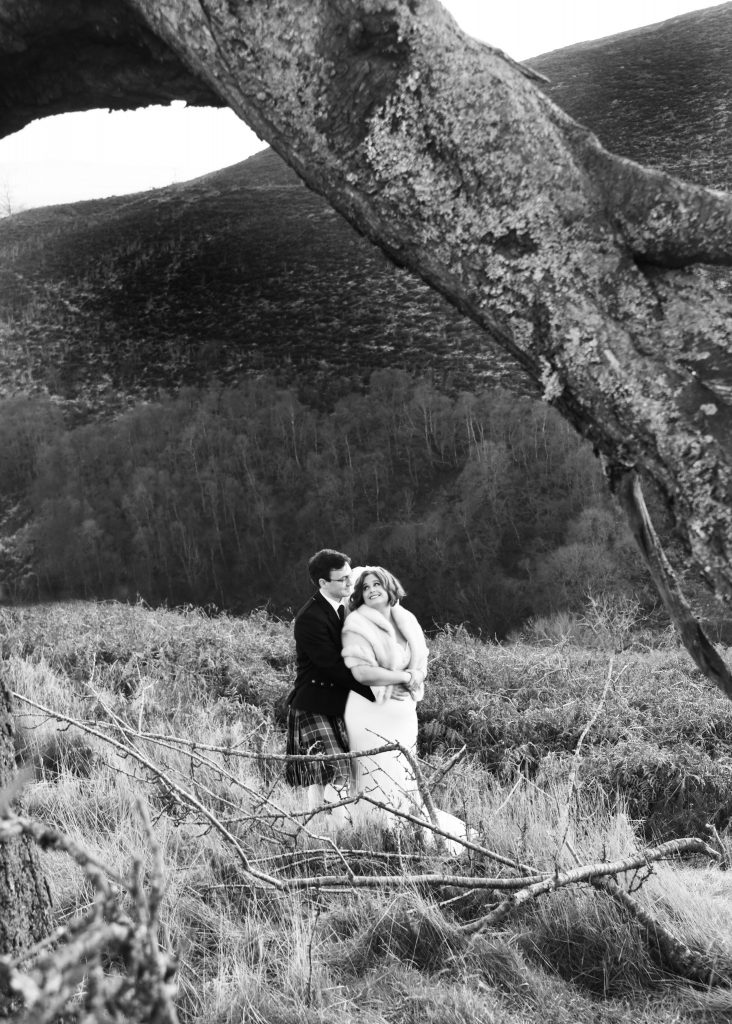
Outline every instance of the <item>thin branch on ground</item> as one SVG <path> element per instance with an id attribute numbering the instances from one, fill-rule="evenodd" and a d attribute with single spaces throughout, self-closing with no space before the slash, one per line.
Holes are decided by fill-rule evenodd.
<path id="1" fill-rule="evenodd" d="M 277 879 L 251 868 L 247 855 L 233 834 L 223 826 L 217 817 L 191 793 L 176 784 L 156 765 L 137 751 L 100 731 L 77 720 L 48 708 L 20 694 L 12 693 L 13 697 L 26 703 L 44 712 L 51 718 L 69 723 L 84 732 L 112 745 L 124 756 L 135 759 L 160 780 L 163 785 L 169 787 L 180 801 L 194 807 L 210 824 L 213 828 L 221 834 L 237 853 L 241 861 L 243 869 L 261 882 L 277 887 L 279 883 Z"/>
<path id="2" fill-rule="evenodd" d="M 723 984 L 728 985 L 732 982 L 732 963 L 727 962 L 727 973 L 720 972 L 709 954 L 695 951 L 685 943 L 668 928 L 646 911 L 634 897 L 611 878 L 590 880 L 593 886 L 608 895 L 638 921 L 646 933 L 647 937 L 655 943 L 663 961 L 678 975 L 706 986 Z"/>
<path id="3" fill-rule="evenodd" d="M 642 867 L 655 862 L 683 854 L 698 853 L 717 860 L 720 856 L 701 839 L 690 837 L 669 841 L 655 848 L 611 862 L 598 862 L 588 865 L 583 865 L 567 871 L 555 873 L 527 886 L 501 903 L 489 913 L 474 921 L 462 926 L 462 930 L 472 934 L 501 923 L 524 904 L 537 897 L 571 884 L 587 882 L 606 876 L 612 876 Z"/>

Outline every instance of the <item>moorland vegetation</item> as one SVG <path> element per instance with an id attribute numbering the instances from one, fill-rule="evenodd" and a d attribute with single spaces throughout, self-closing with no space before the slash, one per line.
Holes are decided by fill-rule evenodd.
<path id="1" fill-rule="evenodd" d="M 324 1022 L 452 1022 L 646 1024 L 731 1019 L 732 948 L 728 925 L 732 896 L 728 880 L 732 706 L 703 679 L 669 632 L 638 631 L 634 608 L 595 600 L 580 616 L 545 618 L 507 644 L 484 643 L 462 629 L 443 629 L 431 637 L 431 671 L 421 716 L 420 764 L 437 802 L 466 818 L 474 828 L 475 848 L 454 859 L 421 839 L 402 821 L 380 828 L 328 829 L 327 819 L 310 819 L 297 795 L 282 782 L 283 702 L 294 673 L 291 626 L 260 610 L 242 618 L 109 603 L 81 602 L 9 609 L 0 613 L 0 639 L 5 677 L 17 695 L 17 761 L 31 771 L 21 809 L 62 832 L 119 880 L 140 860 L 149 879 L 153 852 L 138 803 L 145 805 L 162 857 L 161 941 L 177 958 L 176 1010 L 182 1021 L 204 1024 Z M 621 860 L 687 834 L 709 840 L 717 855 L 655 861 L 615 877 L 636 906 L 692 951 L 713 984 L 681 976 L 650 929 L 613 894 L 612 885 L 572 884 L 524 902 L 498 923 L 476 928 L 507 894 L 484 885 L 487 879 L 517 877 L 512 862 L 552 877 L 578 865 Z M 41 854 L 58 923 L 69 927 L 93 905 L 94 879 L 58 845 Z M 96 951 L 97 986 L 125 969 Z M 129 912 L 130 897 L 119 890 L 120 915 Z"/>

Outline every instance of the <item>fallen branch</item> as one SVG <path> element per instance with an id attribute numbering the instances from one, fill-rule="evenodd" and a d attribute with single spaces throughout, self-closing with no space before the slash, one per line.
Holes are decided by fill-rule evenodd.
<path id="1" fill-rule="evenodd" d="M 543 881 L 546 876 L 536 875 L 531 878 L 487 877 L 433 873 L 421 873 L 403 874 L 395 875 L 355 875 L 349 876 L 332 874 L 283 879 L 280 887 L 282 891 L 299 891 L 312 889 L 345 891 L 349 889 L 370 888 L 408 888 L 416 886 L 429 886 L 487 890 L 513 890 L 525 886 L 526 881 Z M 239 888 L 248 888 L 247 883 L 223 883 L 207 887 L 207 891 L 216 889 L 229 890 Z"/>
<path id="2" fill-rule="evenodd" d="M 46 707 L 20 694 L 13 692 L 14 698 L 40 710 L 55 720 L 66 722 L 95 737 L 113 746 L 124 756 L 136 760 L 173 792 L 180 801 L 194 807 L 216 831 L 220 833 L 235 850 L 245 871 L 262 882 L 277 887 L 279 884 L 277 879 L 258 871 L 250 866 L 248 857 L 235 837 L 206 806 L 193 795 L 173 781 L 156 765 L 133 748 L 124 744 L 84 723 Z"/>
<path id="3" fill-rule="evenodd" d="M 323 763 L 372 755 L 390 751 L 400 751 L 407 759 L 414 773 L 423 801 L 426 793 L 425 807 L 432 810 L 431 820 L 427 821 L 362 794 L 306 811 L 306 821 L 325 811 L 352 804 L 362 800 L 368 802 L 392 815 L 409 821 L 432 832 L 437 836 L 456 841 L 467 849 L 495 862 L 511 868 L 524 875 L 532 875 L 536 873 L 531 865 L 522 864 L 472 841 L 455 836 L 436 825 L 437 816 L 424 776 L 411 752 L 398 743 L 387 744 L 366 751 L 348 752 L 337 754 L 283 755 L 236 751 L 232 748 L 201 744 L 188 740 L 155 733 L 140 733 L 123 725 L 123 731 L 136 739 L 145 739 L 173 750 L 184 747 L 203 764 L 207 765 L 241 788 L 247 788 L 224 768 L 206 758 L 202 751 L 240 756 L 252 760 L 296 761 Z M 149 770 L 183 802 L 193 807 L 204 816 L 205 820 L 233 845 L 243 862 L 247 871 L 262 881 L 278 886 L 277 880 L 254 869 L 235 838 L 220 820 L 190 793 L 172 781 L 167 773 L 144 756 L 134 747 L 128 746 L 85 723 L 55 711 L 21 694 L 14 693 L 15 698 L 56 720 L 64 722 L 109 743 L 125 756 L 136 760 Z M 295 822 L 298 816 L 272 804 L 275 817 Z M 328 842 L 327 837 L 315 836 L 308 831 L 309 836 Z M 120 728 L 120 719 L 115 717 L 115 727 Z M 305 830 L 305 823 L 297 826 Z"/>
<path id="4" fill-rule="evenodd" d="M 580 882 L 592 882 L 596 879 L 638 869 L 651 863 L 688 853 L 700 853 L 718 861 L 719 855 L 701 839 L 690 837 L 670 841 L 641 853 L 611 862 L 598 862 L 555 873 L 527 886 L 495 907 L 489 914 L 462 926 L 462 930 L 469 933 L 476 933 L 501 923 L 524 904 L 537 897 L 557 889 Z"/>
<path id="5" fill-rule="evenodd" d="M 647 912 L 632 895 L 610 878 L 591 880 L 591 884 L 599 890 L 605 892 L 639 922 L 649 939 L 655 944 L 662 959 L 669 968 L 682 977 L 704 985 L 730 984 L 732 980 L 732 973 L 723 974 L 718 972 L 711 957 L 693 950 L 669 929 Z"/>
<path id="6" fill-rule="evenodd" d="M 336 754 L 290 755 L 266 754 L 258 752 L 232 750 L 234 748 L 199 744 L 185 739 L 153 733 L 142 733 L 135 736 L 168 746 L 179 744 L 195 750 L 202 763 L 208 763 L 199 752 L 203 750 L 257 760 L 272 760 L 285 762 L 294 760 L 311 763 L 328 763 L 346 759 L 350 760 L 392 751 L 399 751 L 404 755 L 413 770 L 420 794 L 430 815 L 429 822 L 362 794 L 310 809 L 305 814 L 308 820 L 316 816 L 321 812 L 351 805 L 360 801 L 368 802 L 394 816 L 402 818 L 431 831 L 437 836 L 458 842 L 467 849 L 496 862 L 512 868 L 525 875 L 535 873 L 535 869 L 530 865 L 520 863 L 467 839 L 463 839 L 441 829 L 437 823 L 437 815 L 428 785 L 414 755 L 399 743 L 389 743 L 369 750 Z M 444 774 L 462 758 L 466 748 L 462 747 L 444 770 Z M 276 814 L 292 818 L 296 816 L 279 809 Z M 224 773 L 223 769 L 216 766 L 216 770 Z"/>

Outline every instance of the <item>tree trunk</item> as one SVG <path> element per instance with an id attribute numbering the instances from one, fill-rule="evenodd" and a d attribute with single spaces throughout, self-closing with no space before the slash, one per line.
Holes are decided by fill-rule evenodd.
<path id="1" fill-rule="evenodd" d="M 35 845 L 30 838 L 23 836 L 0 840 L 0 956 L 14 957 L 48 934 L 51 926 L 50 895 L 41 868 Z M 11 697 L 0 673 L 0 798 L 6 805 L 14 799 L 15 762 L 14 731 Z M 4 1014 L 12 1000 L 0 975 L 0 1016 Z"/>
<path id="2" fill-rule="evenodd" d="M 702 575 L 725 603 L 732 599 L 732 410 L 729 403 L 732 368 L 729 347 L 732 307 L 728 295 L 699 264 L 732 261 L 732 199 L 724 194 L 689 185 L 605 152 L 594 136 L 571 120 L 533 85 L 529 74 L 496 51 L 463 35 L 437 0 L 291 0 L 288 4 L 130 0 L 149 25 L 316 189 L 398 262 L 412 268 L 500 341 L 542 386 L 544 395 L 603 453 L 612 471 L 633 468 L 654 481 Z"/>

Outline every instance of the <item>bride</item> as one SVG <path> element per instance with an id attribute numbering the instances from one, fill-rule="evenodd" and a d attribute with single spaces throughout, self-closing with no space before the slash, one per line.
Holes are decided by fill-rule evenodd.
<path id="1" fill-rule="evenodd" d="M 375 699 L 372 703 L 354 691 L 349 692 L 344 715 L 350 751 L 368 750 L 396 741 L 412 753 L 416 753 L 418 723 L 415 704 L 423 698 L 428 654 L 424 634 L 415 616 L 399 603 L 406 594 L 397 578 L 383 568 L 367 566 L 353 570 L 354 587 L 341 636 L 343 659 L 357 681 L 371 686 Z M 396 750 L 354 759 L 355 789 L 392 808 L 413 814 L 424 819 L 428 818 L 412 769 L 401 751 Z M 466 837 L 466 824 L 447 812 L 437 811 L 439 828 L 462 838 Z M 450 852 L 459 854 L 465 847 L 447 840 Z"/>

